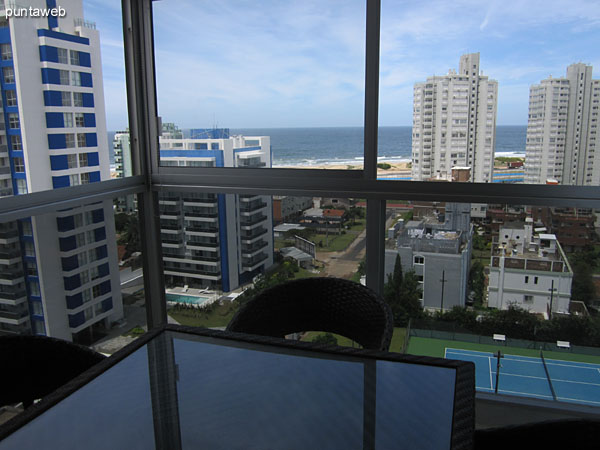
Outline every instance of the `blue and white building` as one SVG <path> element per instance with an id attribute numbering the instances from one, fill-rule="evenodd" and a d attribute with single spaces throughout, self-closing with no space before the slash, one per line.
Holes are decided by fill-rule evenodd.
<path id="1" fill-rule="evenodd" d="M 2 96 L 2 118 L 5 125 L 0 127 L 0 194 L 18 195 L 96 182 L 110 178 L 99 35 L 94 24 L 83 20 L 82 0 L 59 0 L 60 5 L 66 13 L 63 17 L 10 17 L 6 10 L 18 7 L 51 8 L 58 6 L 56 0 L 32 0 L 18 2 L 0 2 L 0 89 Z M 3 224 L 0 233 L 0 327 L 0 333 L 26 333 L 43 334 L 74 341 L 85 340 L 92 330 L 110 327 L 111 322 L 122 318 L 123 314 L 119 283 L 112 200 Z"/>
<path id="2" fill-rule="evenodd" d="M 273 229 L 271 197 L 251 194 L 245 195 L 179 192 L 171 192 L 160 195 L 161 228 L 164 268 L 167 285 L 178 286 L 203 287 L 227 292 L 237 288 L 268 268 L 273 264 Z M 172 134 L 164 133 L 160 140 L 161 165 L 193 167 L 271 167 L 270 138 L 265 136 L 256 137 L 230 136 L 228 129 L 209 129 L 205 130 L 191 130 L 191 138 L 173 138 Z"/>

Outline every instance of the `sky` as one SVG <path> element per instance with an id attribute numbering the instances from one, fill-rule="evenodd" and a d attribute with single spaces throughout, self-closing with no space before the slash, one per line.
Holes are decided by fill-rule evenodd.
<path id="1" fill-rule="evenodd" d="M 205 127 L 253 128 L 339 126 L 363 126 L 364 107 L 365 1 L 357 0 L 263 0 L 259 2 L 248 0 L 164 0 L 153 2 L 158 106 L 163 122 L 174 122 L 182 128 Z M 412 99 L 414 83 L 458 68 L 460 54 L 479 52 L 482 73 L 499 82 L 497 125 L 527 125 L 529 87 L 550 76 L 563 77 L 569 64 L 581 62 L 595 66 L 595 79 L 600 77 L 600 2 L 584 0 L 421 1 L 381 0 L 380 85 L 379 126 L 412 126 Z M 116 0 L 84 0 L 85 19 L 95 21 L 100 32 L 108 130 L 126 128 L 127 122 L 121 15 L 121 2 Z"/>

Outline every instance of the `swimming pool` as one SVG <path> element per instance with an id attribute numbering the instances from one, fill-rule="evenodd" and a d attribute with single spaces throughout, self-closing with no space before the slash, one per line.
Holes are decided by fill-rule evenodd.
<path id="1" fill-rule="evenodd" d="M 167 293 L 166 296 L 166 300 L 169 302 L 186 303 L 184 304 L 200 305 L 207 301 L 210 297 L 195 296 Z"/>

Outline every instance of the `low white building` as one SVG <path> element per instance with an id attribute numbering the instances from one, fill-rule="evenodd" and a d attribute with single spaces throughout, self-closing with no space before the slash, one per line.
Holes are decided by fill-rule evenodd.
<path id="1" fill-rule="evenodd" d="M 488 287 L 488 306 L 500 309 L 507 309 L 511 305 L 515 305 L 531 312 L 540 313 L 548 317 L 550 312 L 568 314 L 569 308 L 573 273 L 566 257 L 555 235 L 533 232 L 533 219 L 527 218 L 525 223 L 500 228 L 498 241 L 493 244 Z"/>

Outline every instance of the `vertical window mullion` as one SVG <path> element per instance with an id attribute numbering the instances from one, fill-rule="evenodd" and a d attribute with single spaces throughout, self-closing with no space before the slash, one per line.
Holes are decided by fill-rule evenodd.
<path id="1" fill-rule="evenodd" d="M 379 77 L 380 39 L 380 13 L 381 7 L 380 0 L 366 0 L 366 44 L 365 67 L 365 95 L 364 138 L 364 163 L 363 178 L 370 180 L 377 180 L 377 158 L 378 118 Z M 385 217 L 385 200 L 368 199 L 367 204 L 366 269 L 366 278 L 367 286 L 381 294 L 383 290 L 383 280 L 385 249 L 384 245 Z"/>

